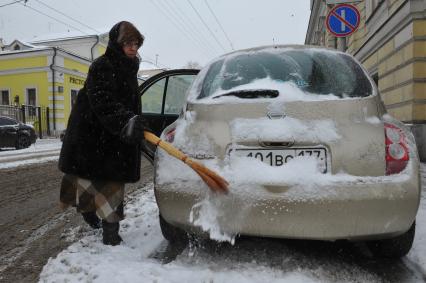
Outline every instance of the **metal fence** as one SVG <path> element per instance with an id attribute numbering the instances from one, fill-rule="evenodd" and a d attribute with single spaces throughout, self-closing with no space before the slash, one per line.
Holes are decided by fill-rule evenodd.
<path id="1" fill-rule="evenodd" d="M 17 120 L 25 124 L 29 124 L 33 126 L 38 134 L 39 138 L 43 138 L 43 136 L 50 136 L 51 132 L 50 130 L 49 111 L 49 107 L 25 105 L 18 106 L 0 105 L 0 116 L 6 116 Z"/>

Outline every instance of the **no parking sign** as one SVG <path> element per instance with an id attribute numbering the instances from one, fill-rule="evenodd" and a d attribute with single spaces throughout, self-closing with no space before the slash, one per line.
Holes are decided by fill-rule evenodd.
<path id="1" fill-rule="evenodd" d="M 349 35 L 356 31 L 359 25 L 360 21 L 360 14 L 356 7 L 352 5 L 348 4 L 341 4 L 336 6 L 328 13 L 326 21 L 327 28 L 334 36 L 339 37 L 344 37 Z"/>

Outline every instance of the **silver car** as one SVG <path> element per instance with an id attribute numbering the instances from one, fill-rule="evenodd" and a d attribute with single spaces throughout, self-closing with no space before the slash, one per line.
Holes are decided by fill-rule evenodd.
<path id="1" fill-rule="evenodd" d="M 186 73 L 186 84 L 175 79 L 174 88 L 186 86 L 185 102 L 176 121 L 167 126 L 162 133 L 162 138 L 172 143 L 192 158 L 216 171 L 230 182 L 230 192 L 226 195 L 215 195 L 189 167 L 159 149 L 155 152 L 155 194 L 160 214 L 160 223 L 164 237 L 170 241 L 185 238 L 187 232 L 209 236 L 213 239 L 233 241 L 235 235 L 321 240 L 338 240 L 365 241 L 374 255 L 385 257 L 402 257 L 410 250 L 414 238 L 416 214 L 419 206 L 420 194 L 419 159 L 414 139 L 408 127 L 387 114 L 374 82 L 361 65 L 349 54 L 327 49 L 303 46 L 269 46 L 233 52 L 215 59 L 200 71 L 193 82 Z M 166 108 L 165 98 L 161 107 L 163 112 Z M 153 91 L 145 86 L 144 93 Z M 172 92 L 170 82 L 168 92 Z"/>

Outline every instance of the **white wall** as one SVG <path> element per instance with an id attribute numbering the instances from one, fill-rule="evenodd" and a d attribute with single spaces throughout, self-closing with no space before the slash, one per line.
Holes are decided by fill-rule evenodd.
<path id="1" fill-rule="evenodd" d="M 92 55 L 91 52 L 92 47 L 97 41 L 96 37 L 88 37 L 90 38 L 72 39 L 57 41 L 53 41 L 39 42 L 33 44 L 35 45 L 57 47 L 86 58 L 91 60 Z M 95 58 L 98 54 L 96 46 L 94 52 Z"/>

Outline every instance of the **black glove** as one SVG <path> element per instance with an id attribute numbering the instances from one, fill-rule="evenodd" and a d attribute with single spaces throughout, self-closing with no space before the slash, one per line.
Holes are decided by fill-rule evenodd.
<path id="1" fill-rule="evenodd" d="M 121 131 L 121 137 L 126 143 L 133 144 L 139 144 L 143 145 L 144 143 L 144 122 L 141 116 L 140 115 L 136 115 L 129 119 L 129 120 L 122 130 Z"/>

